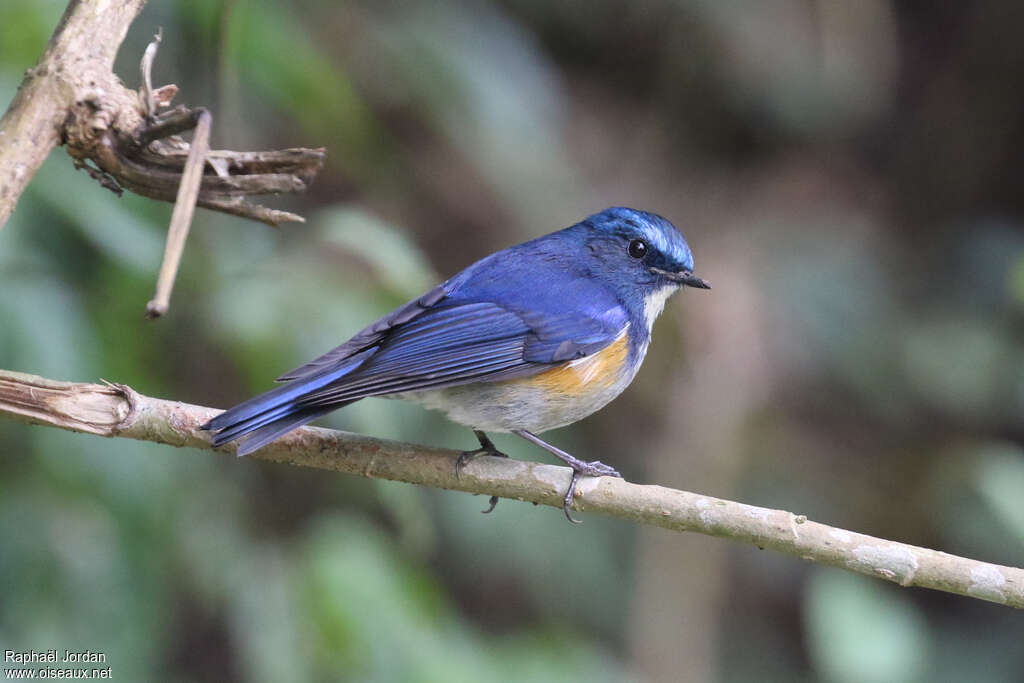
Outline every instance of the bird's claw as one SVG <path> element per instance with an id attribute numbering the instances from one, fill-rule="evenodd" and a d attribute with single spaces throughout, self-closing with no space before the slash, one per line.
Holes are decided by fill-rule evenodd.
<path id="1" fill-rule="evenodd" d="M 457 457 L 455 469 L 457 479 L 461 477 L 461 470 L 467 463 L 481 456 L 487 455 L 497 457 L 509 457 L 508 455 L 498 450 L 486 435 L 482 432 L 474 430 L 474 433 L 477 437 L 480 443 L 480 448 L 470 451 L 464 451 Z M 491 496 L 489 500 L 489 505 L 488 509 L 480 511 L 484 514 L 489 514 L 494 510 L 500 499 L 496 496 Z"/>
<path id="2" fill-rule="evenodd" d="M 582 466 L 576 469 L 577 472 L 589 476 L 609 476 L 622 479 L 622 475 L 615 469 L 599 461 L 582 462 Z"/>
<path id="3" fill-rule="evenodd" d="M 573 518 L 570 511 L 574 498 L 576 487 L 579 480 L 582 475 L 579 470 L 573 470 L 571 482 L 563 500 L 563 511 L 568 521 L 574 524 L 581 524 L 583 521 Z"/>
<path id="4" fill-rule="evenodd" d="M 576 524 L 582 523 L 583 521 L 573 518 L 570 511 L 574 500 L 577 485 L 582 476 L 609 476 L 619 478 L 623 476 L 615 469 L 598 461 L 591 461 L 589 462 L 581 462 L 578 467 L 573 467 L 573 476 L 563 501 L 563 511 L 569 522 Z"/>
<path id="5" fill-rule="evenodd" d="M 483 448 L 470 451 L 463 451 L 457 458 L 455 466 L 455 472 L 458 480 L 461 476 L 461 471 L 466 464 L 474 459 L 483 455 L 490 455 Z"/>
<path id="6" fill-rule="evenodd" d="M 461 476 L 461 470 L 466 464 L 479 457 L 484 456 L 490 456 L 508 458 L 508 455 L 498 450 L 492 445 L 489 447 L 483 447 L 470 451 L 464 451 L 457 458 L 455 467 L 457 479 Z"/>

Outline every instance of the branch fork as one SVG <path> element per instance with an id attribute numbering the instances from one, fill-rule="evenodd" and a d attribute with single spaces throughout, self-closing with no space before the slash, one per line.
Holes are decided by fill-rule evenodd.
<path id="1" fill-rule="evenodd" d="M 123 92 L 124 99 L 112 98 L 102 91 L 90 92 L 70 110 L 64 126 L 64 142 L 77 167 L 86 169 L 101 185 L 120 195 L 124 189 L 155 199 L 174 202 L 163 261 L 153 299 L 147 305 L 147 317 L 156 318 L 166 314 L 196 205 L 274 225 L 286 222 L 303 222 L 301 215 L 274 209 L 249 201 L 250 196 L 305 191 L 322 166 L 326 154 L 324 149 L 295 149 L 252 153 L 209 150 L 212 115 L 204 108 L 177 107 L 163 112 L 179 89 L 174 85 L 152 87 L 151 69 L 162 36 L 159 32 L 144 52 L 140 65 L 143 85 L 138 93 Z M 179 134 L 192 130 L 192 143 L 186 142 Z"/>
<path id="2" fill-rule="evenodd" d="M 305 191 L 324 164 L 324 148 L 247 152 L 209 149 L 211 116 L 205 108 L 168 107 L 178 90 L 174 84 L 153 88 L 151 71 L 161 37 L 159 33 L 146 49 L 140 64 L 143 84 L 139 92 L 127 89 L 112 71 L 114 58 L 132 21 L 145 4 L 145 0 L 125 0 L 112 4 L 72 0 L 38 65 L 28 70 L 16 97 L 0 120 L 0 227 L 6 222 L 23 190 L 55 145 L 64 144 L 77 167 L 84 169 L 103 186 L 119 195 L 126 189 L 146 197 L 176 203 L 155 296 L 146 309 L 151 318 L 165 314 L 195 206 L 257 220 L 272 226 L 305 220 L 297 214 L 266 207 L 250 200 L 254 196 Z M 179 136 L 193 130 L 191 144 Z"/>

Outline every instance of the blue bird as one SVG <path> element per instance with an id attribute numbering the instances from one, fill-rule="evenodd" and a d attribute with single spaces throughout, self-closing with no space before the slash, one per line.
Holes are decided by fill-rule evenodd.
<path id="1" fill-rule="evenodd" d="M 472 458 L 486 454 L 502 456 L 485 432 L 510 432 L 527 439 L 566 462 L 575 472 L 562 506 L 567 517 L 580 476 L 621 476 L 616 470 L 598 461 L 585 462 L 540 439 L 536 434 L 576 422 L 605 406 L 630 384 L 646 355 L 653 325 L 669 296 L 684 286 L 710 290 L 710 284 L 693 274 L 693 256 L 684 236 L 668 221 L 658 215 L 615 206 L 562 230 L 495 253 L 479 261 L 432 290 L 393 311 L 326 354 L 277 378 L 283 385 L 229 409 L 201 427 L 214 432 L 214 447 L 238 440 L 237 455 L 242 456 L 327 413 L 369 396 L 407 399 L 444 412 L 452 421 L 472 428 L 481 448 L 466 452 L 457 461 L 456 472 Z"/>

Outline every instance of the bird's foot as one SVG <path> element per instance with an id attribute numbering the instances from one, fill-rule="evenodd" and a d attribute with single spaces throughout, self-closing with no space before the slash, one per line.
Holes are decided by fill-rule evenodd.
<path id="1" fill-rule="evenodd" d="M 573 476 L 563 501 L 563 512 L 570 523 L 578 524 L 582 522 L 572 517 L 570 510 L 574 500 L 577 484 L 582 476 L 608 476 L 622 478 L 621 474 L 613 468 L 598 461 L 581 461 L 574 458 L 575 462 L 570 464 L 573 468 Z"/>
<path id="2" fill-rule="evenodd" d="M 573 502 L 578 481 L 583 476 L 609 476 L 622 478 L 621 474 L 613 468 L 598 461 L 583 461 L 555 446 L 546 442 L 531 432 L 524 430 L 512 430 L 515 434 L 539 446 L 560 459 L 573 469 L 573 476 L 566 494 L 563 500 L 563 511 L 567 519 L 573 523 L 581 523 L 571 516 L 570 509 Z"/>
<path id="3" fill-rule="evenodd" d="M 456 461 L 456 473 L 457 477 L 461 476 L 461 471 L 464 466 L 471 461 L 479 457 L 487 455 L 506 458 L 510 456 L 498 450 L 497 448 L 485 433 L 474 429 L 474 433 L 480 443 L 480 448 L 474 450 L 461 452 Z"/>
<path id="4" fill-rule="evenodd" d="M 470 451 L 465 451 L 460 454 L 456 461 L 456 477 L 460 477 L 462 468 L 469 462 L 481 456 L 487 455 L 498 457 L 510 457 L 498 449 L 484 432 L 477 430 L 473 430 L 480 444 L 480 448 Z M 487 514 L 493 511 L 500 499 L 496 496 L 491 496 L 489 500 L 489 508 L 480 512 Z"/>

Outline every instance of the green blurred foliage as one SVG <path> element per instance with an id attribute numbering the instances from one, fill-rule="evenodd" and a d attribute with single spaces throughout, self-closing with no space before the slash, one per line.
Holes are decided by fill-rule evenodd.
<path id="1" fill-rule="evenodd" d="M 875 683 L 924 680 L 931 648 L 925 619 L 899 590 L 869 579 L 833 570 L 819 570 L 809 582 L 805 607 L 809 633 L 809 648 L 813 660 L 825 679 L 839 683 Z"/>
<path id="2" fill-rule="evenodd" d="M 630 391 L 601 414 L 551 437 L 567 449 L 614 464 L 637 482 L 679 467 L 656 482 L 797 511 L 839 526 L 1005 564 L 1024 565 L 1024 238 L 1018 150 L 1024 138 L 1024 56 L 1018 48 L 1024 13 L 1015 3 L 817 2 L 598 2 L 372 3 L 183 0 L 149 4 L 128 35 L 116 67 L 127 83 L 136 84 L 138 57 L 158 26 L 165 31 L 155 77 L 181 86 L 180 100 L 214 109 L 215 147 L 327 146 L 329 164 L 306 197 L 268 199 L 309 219 L 277 230 L 206 212 L 197 215 L 168 318 L 154 323 L 142 318 L 159 263 L 170 206 L 105 192 L 56 151 L 37 175 L 0 236 L 0 366 L 62 379 L 122 381 L 147 394 L 225 407 L 269 386 L 273 377 L 336 345 L 364 325 L 484 254 L 618 203 L 659 211 L 684 229 L 713 292 L 680 296 L 658 327 L 646 368 Z M 90 648 L 105 652 L 118 680 L 538 680 L 1014 681 L 1024 677 L 1024 624 L 1009 610 L 961 598 L 899 588 L 742 547 L 661 565 L 644 548 L 680 542 L 669 534 L 639 538 L 631 524 L 589 517 L 573 528 L 556 511 L 505 501 L 486 517 L 482 498 L 0 422 L 0 648 Z M 323 420 L 333 427 L 454 448 L 474 446 L 469 431 L 401 402 L 368 399 Z M 7 0 L 0 23 L 0 101 L 9 101 L 61 15 L 63 2 Z M 677 587 L 654 609 L 639 606 L 635 595 L 653 575 Z M 642 659 L 639 622 L 669 636 L 663 649 Z M 704 421 L 674 412 L 691 393 L 710 405 Z M 498 446 L 523 459 L 545 457 L 517 440 L 498 436 Z M 695 633 L 708 643 L 698 662 L 677 659 Z"/>

